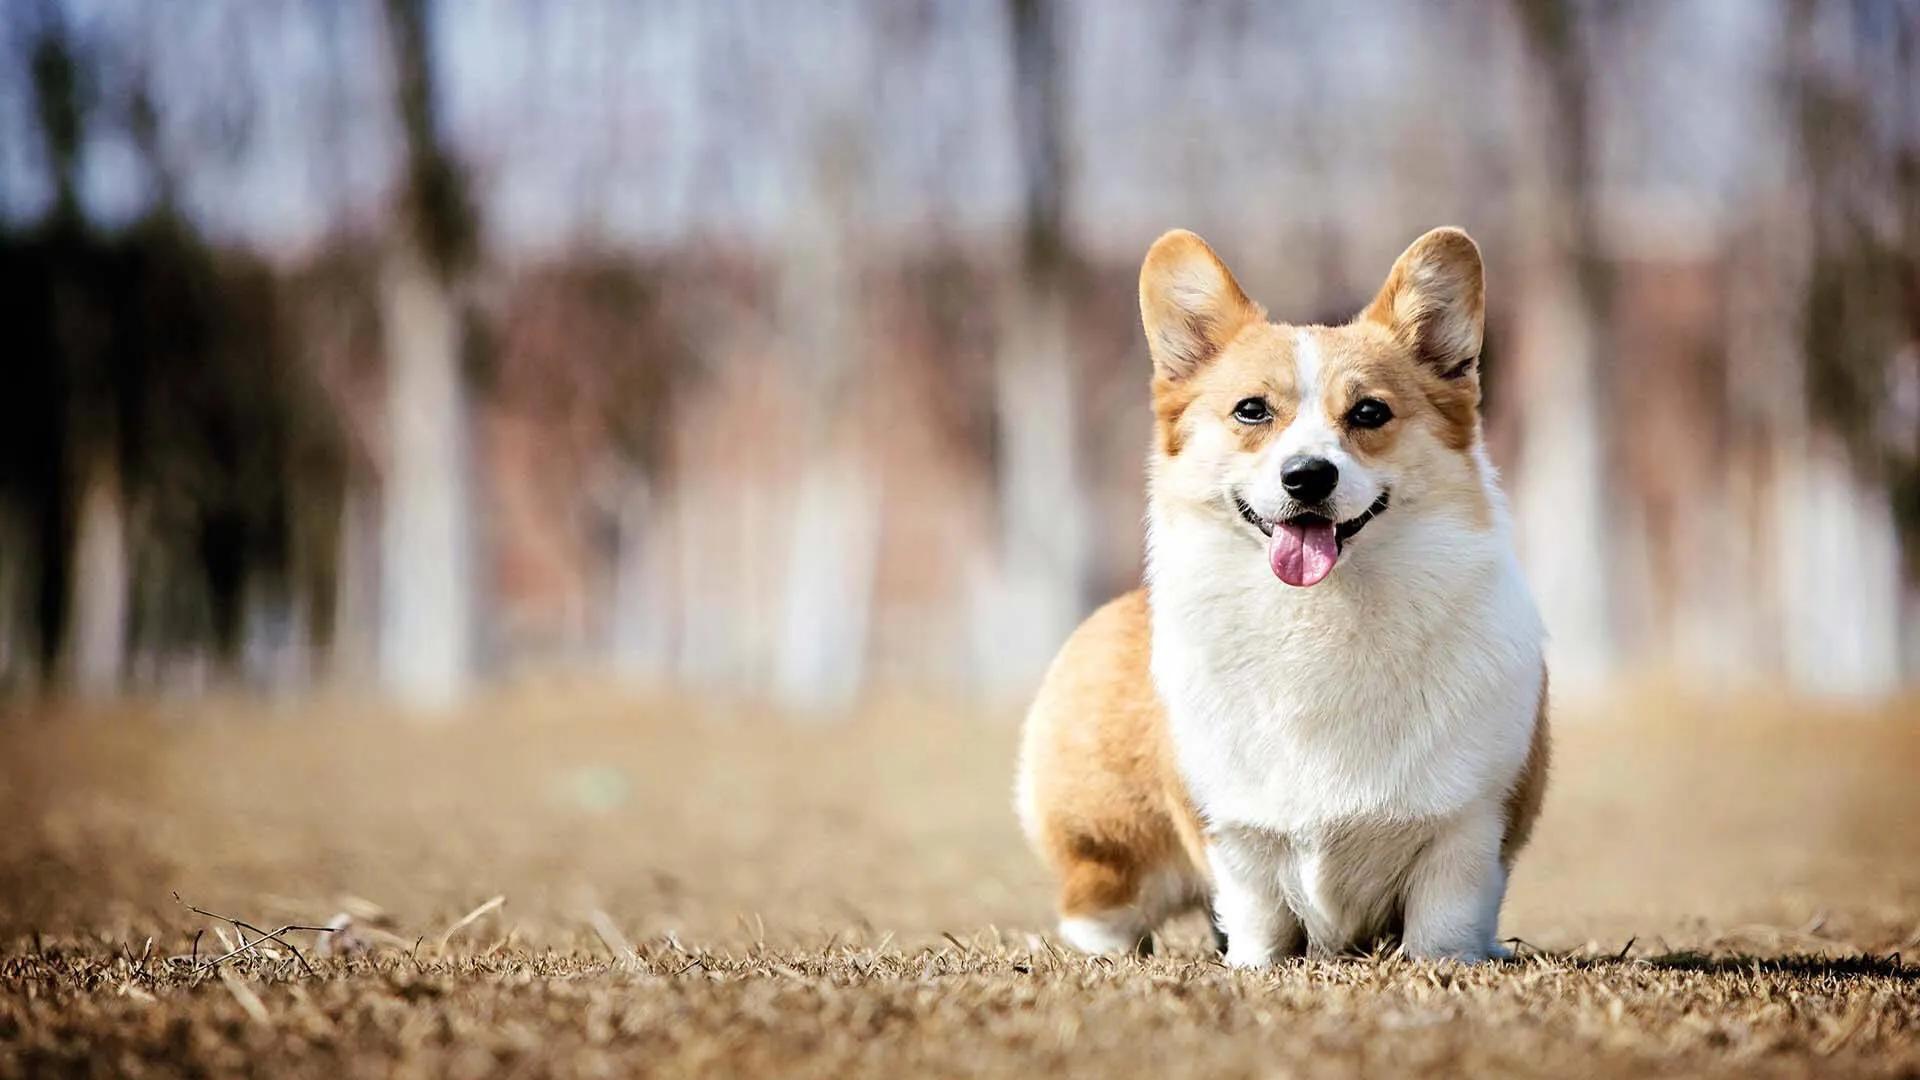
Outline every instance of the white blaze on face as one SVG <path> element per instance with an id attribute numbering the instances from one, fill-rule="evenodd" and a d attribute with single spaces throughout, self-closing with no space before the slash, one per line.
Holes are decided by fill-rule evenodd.
<path id="1" fill-rule="evenodd" d="M 1273 520 L 1289 502 L 1282 480 L 1286 462 L 1297 457 L 1319 458 L 1331 463 L 1339 472 L 1339 480 L 1327 501 L 1333 520 L 1302 523 L 1279 520 L 1270 537 L 1267 554 L 1272 571 L 1283 581 L 1294 586 L 1312 586 L 1330 574 L 1340 555 L 1335 523 L 1362 514 L 1378 493 L 1376 480 L 1348 453 L 1326 407 L 1322 357 L 1312 331 L 1296 330 L 1293 351 L 1297 400 L 1292 421 L 1262 456 L 1258 474 L 1249 491 L 1249 502 L 1258 513 Z"/>
<path id="2" fill-rule="evenodd" d="M 1282 462 L 1298 455 L 1325 458 L 1338 467 L 1344 465 L 1346 456 L 1339 443 L 1339 435 L 1330 423 L 1323 399 L 1321 357 L 1318 346 L 1309 330 L 1296 330 L 1294 342 L 1294 358 L 1297 405 L 1293 420 L 1270 449 L 1272 472 L 1277 479 Z"/>

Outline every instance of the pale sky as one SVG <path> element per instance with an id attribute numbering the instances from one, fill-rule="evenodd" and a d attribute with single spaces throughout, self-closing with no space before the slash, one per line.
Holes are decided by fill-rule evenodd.
<path id="1" fill-rule="evenodd" d="M 958 0 L 899 3 L 477 0 L 439 7 L 439 57 L 447 123 L 474 170 L 494 244 L 526 252 L 591 241 L 639 247 L 701 234 L 773 241 L 799 216 L 842 206 L 863 226 L 965 232 L 1004 224 L 1018 203 L 1003 6 Z M 1131 250 L 1154 223 L 1349 220 L 1383 204 L 1387 190 L 1421 216 L 1457 216 L 1479 196 L 1464 179 L 1491 156 L 1509 153 L 1517 118 L 1516 45 L 1485 3 L 1370 0 L 1344 4 L 1249 5 L 1241 24 L 1213 10 L 1075 1 L 1065 14 L 1074 225 L 1085 245 Z M 105 74 L 83 168 L 83 202 L 96 221 L 122 223 L 145 210 L 153 189 L 113 107 L 145 68 L 163 109 L 166 151 L 189 213 L 214 235 L 278 250 L 299 249 L 342 221 L 376 222 L 396 165 L 379 9 L 370 0 L 68 0 L 62 7 Z M 1785 136 L 1762 64 L 1774 54 L 1779 8 L 1744 0 L 1689 0 L 1635 6 L 1597 89 L 1603 108 L 1601 159 L 1612 186 L 1716 213 L 1782 160 Z M 30 14 L 16 10 L 4 25 L 8 62 L 0 65 L 0 214 L 16 222 L 39 216 L 50 197 L 22 61 Z"/>

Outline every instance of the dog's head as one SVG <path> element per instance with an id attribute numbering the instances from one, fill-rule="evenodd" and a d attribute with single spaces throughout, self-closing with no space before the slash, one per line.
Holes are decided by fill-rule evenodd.
<path id="1" fill-rule="evenodd" d="M 1330 574 L 1350 546 L 1365 547 L 1362 529 L 1388 529 L 1392 520 L 1435 514 L 1484 518 L 1487 498 L 1476 456 L 1480 437 L 1478 360 L 1483 334 L 1484 296 L 1482 262 L 1476 245 L 1461 229 L 1440 228 L 1423 235 L 1400 256 L 1378 294 L 1356 318 L 1342 326 L 1295 326 L 1270 322 L 1208 245 L 1193 232 L 1172 231 L 1155 242 L 1142 266 L 1139 301 L 1154 366 L 1153 399 L 1158 424 L 1152 486 L 1156 502 L 1170 501 L 1243 534 L 1250 545 L 1264 547 L 1272 572 L 1292 586 L 1312 586 Z"/>

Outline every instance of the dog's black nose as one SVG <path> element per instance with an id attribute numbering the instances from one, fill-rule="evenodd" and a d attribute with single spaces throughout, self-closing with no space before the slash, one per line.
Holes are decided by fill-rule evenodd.
<path id="1" fill-rule="evenodd" d="M 1284 489 L 1295 499 L 1304 503 L 1318 503 L 1331 494 L 1338 482 L 1339 474 L 1337 467 L 1327 459 L 1297 454 L 1282 463 L 1282 480 Z"/>

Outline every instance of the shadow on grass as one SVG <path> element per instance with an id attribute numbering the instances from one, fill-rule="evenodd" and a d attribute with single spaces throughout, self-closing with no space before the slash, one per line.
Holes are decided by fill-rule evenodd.
<path id="1" fill-rule="evenodd" d="M 1765 973 L 1814 978 L 1825 977 L 1877 977 L 1920 983 L 1920 965 L 1907 964 L 1900 953 L 1836 957 L 1803 953 L 1769 957 L 1741 954 L 1724 954 L 1685 950 L 1646 956 L 1580 956 L 1530 951 L 1514 959 L 1523 960 L 1535 956 L 1551 959 L 1577 969 L 1598 972 L 1637 966 L 1667 971 L 1719 974 Z"/>

